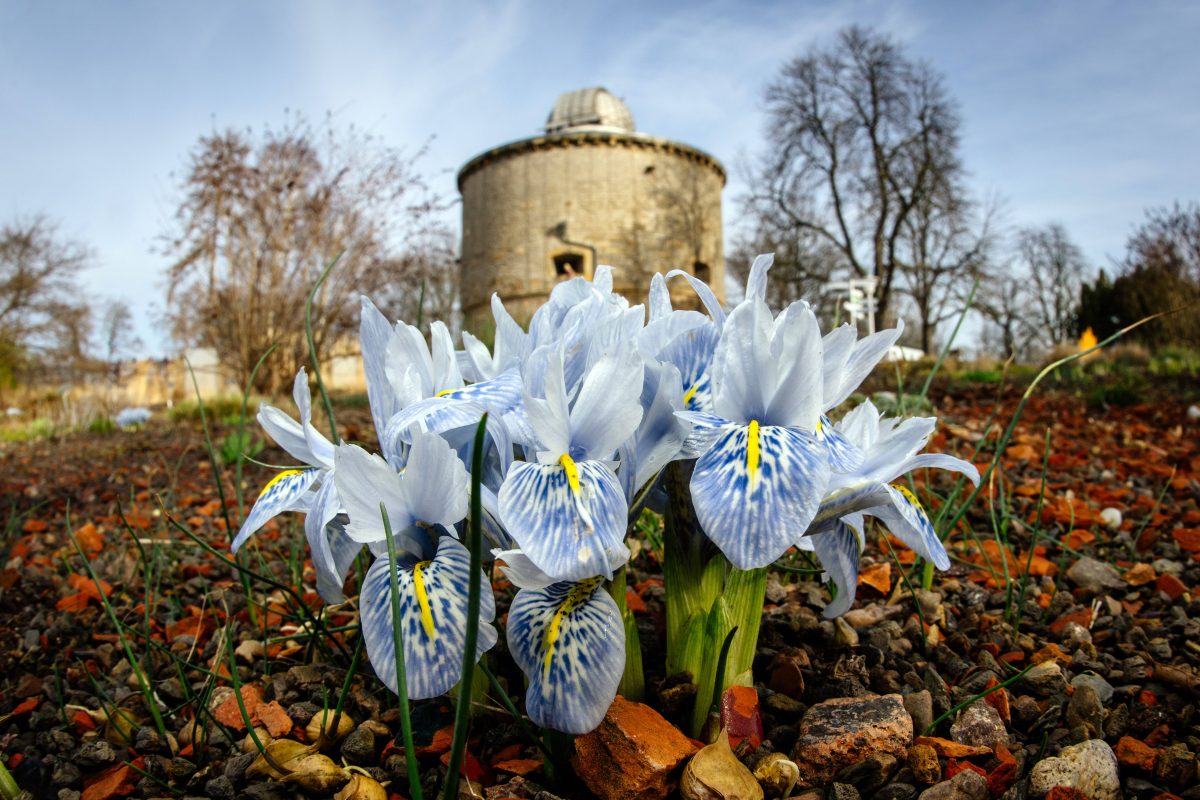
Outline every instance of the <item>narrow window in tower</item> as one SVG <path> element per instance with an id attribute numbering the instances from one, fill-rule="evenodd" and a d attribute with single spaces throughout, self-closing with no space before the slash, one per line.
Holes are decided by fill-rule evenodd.
<path id="1" fill-rule="evenodd" d="M 707 263 L 700 261 L 696 261 L 693 265 L 693 273 L 695 277 L 707 283 L 710 279 L 710 269 Z"/>
<path id="2" fill-rule="evenodd" d="M 583 266 L 584 260 L 582 254 L 574 253 L 564 253 L 554 256 L 554 264 L 556 275 L 561 278 L 570 278 L 584 275 Z"/>

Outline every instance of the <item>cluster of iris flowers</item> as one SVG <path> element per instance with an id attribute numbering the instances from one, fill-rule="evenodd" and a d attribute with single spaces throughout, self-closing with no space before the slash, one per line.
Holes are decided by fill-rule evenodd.
<path id="1" fill-rule="evenodd" d="M 300 420 L 264 404 L 257 417 L 266 432 L 304 467 L 280 472 L 263 490 L 232 545 L 235 551 L 268 520 L 285 511 L 302 511 L 319 593 L 328 602 L 342 602 L 345 577 L 364 544 L 375 557 L 361 584 L 358 602 L 366 650 L 379 679 L 397 691 L 391 577 L 396 577 L 408 698 L 436 698 L 458 682 L 466 644 L 469 581 L 480 582 L 477 657 L 497 644 L 494 596 L 486 574 L 470 575 L 469 552 L 462 542 L 472 481 L 467 465 L 481 462 L 482 526 L 501 569 L 518 589 L 506 620 L 507 647 L 528 681 L 525 708 L 533 722 L 565 733 L 584 733 L 597 727 L 615 696 L 626 664 L 626 630 L 619 607 L 604 587 L 630 558 L 625 532 L 644 507 L 669 502 L 658 480 L 671 461 L 691 461 L 690 500 L 702 532 L 736 570 L 764 569 L 793 547 L 813 551 L 837 589 L 826 615 L 842 614 L 853 601 L 867 517 L 873 517 L 921 556 L 944 570 L 949 559 L 923 508 L 896 479 L 914 468 L 937 467 L 979 479 L 973 465 L 950 456 L 920 453 L 936 424 L 935 418 L 887 419 L 867 400 L 833 423 L 828 414 L 847 399 L 900 336 L 899 327 L 862 338 L 847 324 L 822 335 L 814 312 L 801 300 L 774 314 L 764 300 L 770 256 L 760 256 L 753 264 L 742 301 L 727 312 L 707 285 L 681 271 L 654 276 L 646 309 L 613 293 L 610 268 L 559 284 L 523 330 L 494 296 L 495 339 L 492 349 L 465 331 L 458 351 L 445 324 L 432 322 L 429 341 L 415 326 L 391 322 L 364 297 L 360 336 L 369 403 L 382 452 L 329 440 L 314 428 L 307 377 L 301 369 L 293 389 Z M 673 308 L 666 281 L 681 275 L 691 283 L 706 312 Z M 475 460 L 476 427 L 486 412 L 485 452 Z M 394 533 L 396 559 L 389 559 L 385 523 Z"/>

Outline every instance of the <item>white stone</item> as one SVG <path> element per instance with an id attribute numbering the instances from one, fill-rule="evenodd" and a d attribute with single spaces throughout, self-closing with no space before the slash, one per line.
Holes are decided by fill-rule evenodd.
<path id="1" fill-rule="evenodd" d="M 1056 786 L 1075 788 L 1093 800 L 1120 800 L 1121 796 L 1117 759 L 1109 746 L 1102 740 L 1089 740 L 1079 744 L 1064 748 L 1059 757 L 1045 759 L 1034 765 L 1030 778 L 1030 795 L 1041 798 Z"/>
<path id="2" fill-rule="evenodd" d="M 1200 406 L 1196 405 L 1190 405 L 1187 410 L 1188 419 L 1192 421 L 1196 421 L 1200 420 Z"/>
<path id="3" fill-rule="evenodd" d="M 1100 518 L 1105 527 L 1111 530 L 1116 530 L 1121 526 L 1122 520 L 1122 515 L 1120 510 L 1113 507 L 1107 507 L 1100 512 Z"/>

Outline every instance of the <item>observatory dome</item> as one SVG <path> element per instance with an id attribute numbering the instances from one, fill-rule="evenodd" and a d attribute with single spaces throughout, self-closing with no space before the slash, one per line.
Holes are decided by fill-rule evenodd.
<path id="1" fill-rule="evenodd" d="M 559 96 L 546 122 L 545 130 L 546 134 L 556 134 L 579 130 L 589 130 L 633 133 L 635 129 L 633 116 L 625 103 L 602 87 L 592 87 L 564 93 Z"/>

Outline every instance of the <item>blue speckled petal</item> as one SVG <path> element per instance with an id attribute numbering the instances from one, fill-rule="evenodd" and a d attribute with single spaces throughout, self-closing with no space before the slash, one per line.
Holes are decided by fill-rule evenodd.
<path id="1" fill-rule="evenodd" d="M 858 469 L 863 464 L 865 457 L 864 452 L 839 431 L 826 416 L 822 415 L 818 435 L 825 444 L 829 452 L 829 459 L 830 467 L 836 472 L 851 472 Z"/>
<path id="2" fill-rule="evenodd" d="M 601 579 L 594 578 L 579 582 L 559 582 L 541 589 L 523 589 L 515 596 L 508 616 L 507 639 L 511 654 L 530 682 L 525 702 L 527 713 L 537 725 L 572 734 L 584 734 L 597 727 L 614 699 L 625 664 L 624 626 L 615 602 L 601 587 Z"/>
<path id="3" fill-rule="evenodd" d="M 308 500 L 305 496 L 322 471 L 317 469 L 304 469 L 302 470 L 286 470 L 279 473 L 264 487 L 238 532 L 231 545 L 232 552 L 236 553 L 249 537 L 275 516 L 286 511 L 306 511 L 308 507 Z"/>
<path id="4" fill-rule="evenodd" d="M 847 525 L 839 520 L 830 531 L 814 536 L 810 538 L 814 551 L 821 563 L 829 579 L 833 581 L 837 588 L 836 598 L 824 609 L 823 614 L 826 618 L 833 618 L 845 613 L 852 605 L 856 592 L 861 551 L 858 535 Z"/>
<path id="5" fill-rule="evenodd" d="M 442 695 L 457 683 L 461 673 L 465 641 L 468 593 L 469 555 L 465 547 L 447 535 L 439 540 L 436 558 L 421 563 L 409 556 L 401 557 L 397 570 L 407 689 L 410 700 L 425 699 Z M 381 681 L 396 693 L 397 687 L 389 572 L 389 559 L 385 556 L 376 560 L 368 571 L 359 597 L 362 629 L 368 657 Z M 495 615 L 494 597 L 484 572 L 480 572 L 481 598 L 477 653 L 480 657 L 496 643 L 498 636 L 491 622 Z"/>
<path id="6" fill-rule="evenodd" d="M 741 570 L 768 566 L 792 545 L 809 526 L 817 512 L 830 476 L 827 450 L 814 434 L 794 429 L 754 424 L 730 428 L 698 459 L 690 484 L 693 503 L 703 530 L 733 564 Z M 755 434 L 758 440 L 752 446 L 751 439 Z"/>
<path id="7" fill-rule="evenodd" d="M 566 469 L 558 464 L 513 463 L 499 493 L 499 508 L 504 527 L 534 564 L 547 574 L 559 580 L 580 580 L 598 575 L 611 576 L 613 568 L 623 562 L 628 552 L 623 543 L 627 519 L 627 502 L 619 481 L 608 467 L 598 462 L 584 461 L 575 464 L 578 474 L 578 493 L 571 488 Z"/>
<path id="8" fill-rule="evenodd" d="M 885 485 L 891 499 L 891 504 L 865 509 L 863 513 L 877 518 L 896 536 L 919 555 L 932 563 L 939 569 L 944 570 L 951 566 L 943 544 L 937 535 L 929 518 L 918 501 L 907 488 L 896 485 Z"/>
<path id="9" fill-rule="evenodd" d="M 332 572 L 317 566 L 314 558 L 317 592 L 327 603 L 340 603 L 345 601 L 343 588 L 347 574 L 356 557 L 363 547 L 361 543 L 354 541 L 345 533 L 345 523 L 348 518 L 344 515 L 340 515 L 326 525 L 323 533 L 333 564 Z"/>

